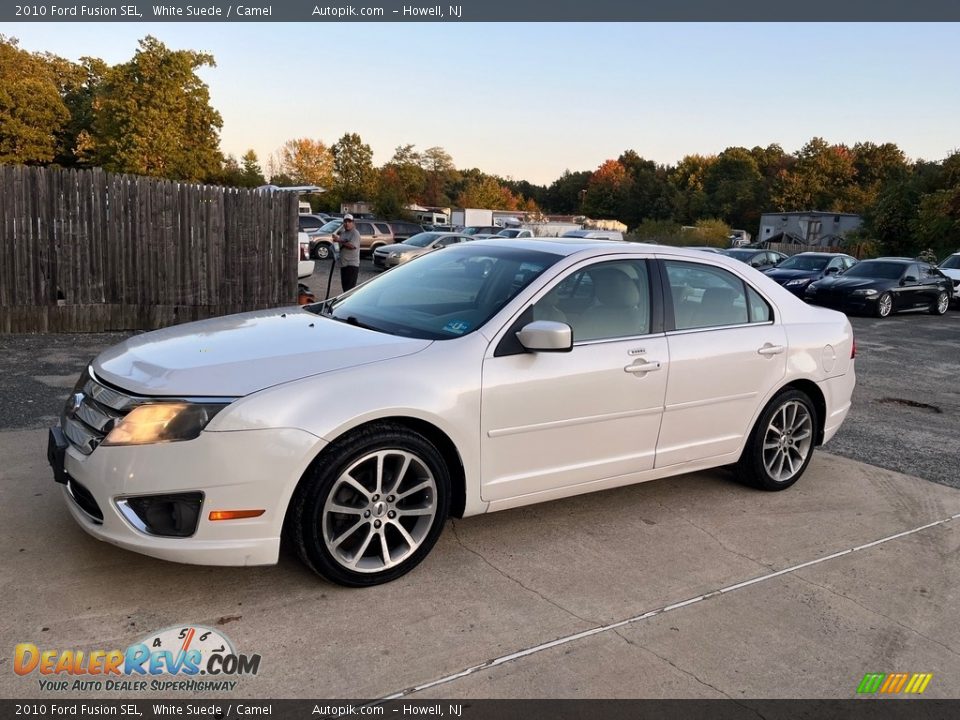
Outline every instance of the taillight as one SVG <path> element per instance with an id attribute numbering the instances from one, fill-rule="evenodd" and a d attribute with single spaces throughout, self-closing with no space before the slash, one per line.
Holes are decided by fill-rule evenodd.
<path id="1" fill-rule="evenodd" d="M 300 252 L 300 260 L 309 260 L 309 254 L 308 245 L 304 244 L 299 244 Z"/>
<path id="2" fill-rule="evenodd" d="M 854 359 L 856 356 L 856 340 L 853 336 L 852 341 L 850 359 Z"/>

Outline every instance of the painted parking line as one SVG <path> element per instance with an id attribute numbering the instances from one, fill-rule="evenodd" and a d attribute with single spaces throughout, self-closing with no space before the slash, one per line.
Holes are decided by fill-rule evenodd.
<path id="1" fill-rule="evenodd" d="M 862 551 L 960 519 L 960 513 L 849 548 L 800 563 L 760 576 L 749 579 L 616 622 L 595 627 L 520 650 L 463 669 L 459 671 L 400 691 L 381 698 L 377 702 L 399 699 L 412 694 L 440 686 L 483 670 L 491 668 L 553 648 L 626 626 L 669 612 L 754 585 L 847 555 Z"/>

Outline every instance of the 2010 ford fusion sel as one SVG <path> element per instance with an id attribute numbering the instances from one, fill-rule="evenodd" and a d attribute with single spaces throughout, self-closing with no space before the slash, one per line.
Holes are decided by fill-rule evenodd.
<path id="1" fill-rule="evenodd" d="M 118 546 L 173 561 L 219 566 L 276 563 L 283 536 L 312 570 L 342 585 L 367 586 L 395 579 L 419 564 L 434 545 L 448 516 L 469 516 L 719 466 L 733 465 L 744 480 L 766 490 L 783 490 L 803 475 L 815 447 L 831 439 L 847 415 L 855 382 L 853 332 L 844 314 L 808 305 L 748 265 L 724 257 L 674 248 L 594 240 L 479 240 L 423 256 L 323 304 L 222 317 L 135 336 L 99 355 L 79 380 L 58 426 L 50 430 L 48 454 L 72 515 L 89 534 Z"/>

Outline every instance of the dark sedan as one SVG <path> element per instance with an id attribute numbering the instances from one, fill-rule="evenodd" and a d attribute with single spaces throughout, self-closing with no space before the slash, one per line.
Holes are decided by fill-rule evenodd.
<path id="1" fill-rule="evenodd" d="M 927 263 L 906 258 L 880 258 L 861 262 L 841 275 L 826 277 L 810 284 L 804 298 L 809 302 L 847 312 L 867 312 L 882 318 L 900 310 L 927 309 L 931 314 L 942 315 L 948 310 L 952 288 L 951 281 L 936 268 Z"/>
<path id="2" fill-rule="evenodd" d="M 761 249 L 738 248 L 734 249 L 723 250 L 723 254 L 745 263 L 756 269 L 763 271 L 774 267 L 787 258 L 785 254 L 779 252 Z"/>
<path id="3" fill-rule="evenodd" d="M 803 252 L 788 258 L 774 268 L 767 270 L 766 274 L 786 289 L 803 299 L 806 289 L 809 284 L 824 277 L 844 272 L 857 263 L 856 259 L 850 256 L 841 254 L 812 252 Z"/>

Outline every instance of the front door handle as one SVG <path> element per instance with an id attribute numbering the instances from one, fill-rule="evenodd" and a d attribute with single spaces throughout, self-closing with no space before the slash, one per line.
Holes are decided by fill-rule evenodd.
<path id="1" fill-rule="evenodd" d="M 657 361 L 641 362 L 639 361 L 625 367 L 623 371 L 634 374 L 642 374 L 653 371 L 659 370 L 661 367 L 661 362 Z"/>
<path id="2" fill-rule="evenodd" d="M 757 350 L 758 354 L 769 357 L 781 354 L 785 351 L 785 347 L 781 345 L 774 345 L 767 343 Z"/>

